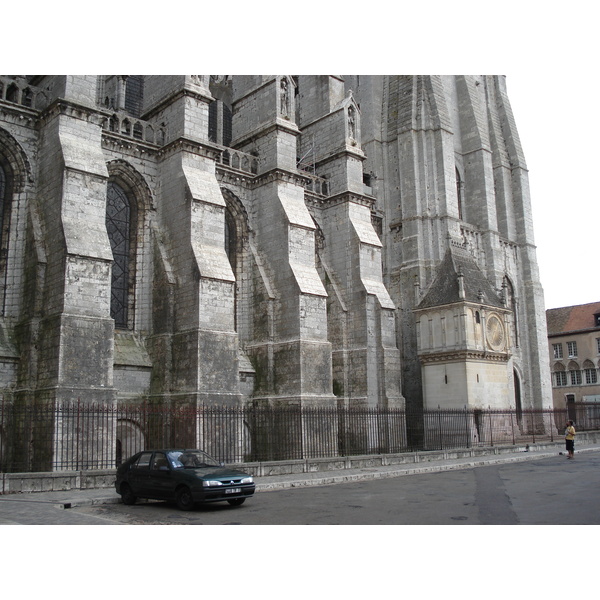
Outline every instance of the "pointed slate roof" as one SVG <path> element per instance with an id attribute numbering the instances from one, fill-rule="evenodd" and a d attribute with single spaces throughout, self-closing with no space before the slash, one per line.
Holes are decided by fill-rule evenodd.
<path id="1" fill-rule="evenodd" d="M 487 278 L 478 266 L 468 250 L 451 244 L 437 270 L 437 275 L 416 309 L 420 309 L 461 302 L 468 302 L 482 304 L 499 308 L 505 308 L 497 293 Z M 459 273 L 462 273 L 465 293 L 465 297 L 461 298 L 459 292 Z M 483 299 L 479 296 L 483 292 Z"/>

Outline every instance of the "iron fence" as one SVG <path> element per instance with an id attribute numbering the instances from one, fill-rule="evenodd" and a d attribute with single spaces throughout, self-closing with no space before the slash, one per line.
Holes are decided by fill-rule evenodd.
<path id="1" fill-rule="evenodd" d="M 232 463 L 324 458 L 343 456 L 468 448 L 480 446 L 517 445 L 562 439 L 566 418 L 575 420 L 577 431 L 600 431 L 600 405 L 577 403 L 566 410 L 432 410 L 413 412 L 399 409 L 268 406 L 225 407 L 221 406 L 169 406 L 147 403 L 127 405 L 99 405 L 82 402 L 12 403 L 3 401 L 0 405 L 0 472 L 34 472 L 114 468 L 126 458 L 141 450 L 165 447 L 197 447 L 205 450 L 221 461 Z"/>

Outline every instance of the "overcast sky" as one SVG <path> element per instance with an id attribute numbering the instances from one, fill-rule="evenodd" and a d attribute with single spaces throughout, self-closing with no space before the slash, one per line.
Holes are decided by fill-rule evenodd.
<path id="1" fill-rule="evenodd" d="M 507 73 L 507 88 L 528 166 L 535 237 L 541 281 L 544 288 L 546 308 L 552 308 L 600 301 L 600 285 L 596 261 L 599 234 L 598 211 L 599 203 L 597 177 L 600 166 L 598 147 L 600 129 L 595 113 L 599 104 L 593 90 L 597 87 L 597 76 L 593 71 L 581 72 L 581 66 L 572 72 Z"/>

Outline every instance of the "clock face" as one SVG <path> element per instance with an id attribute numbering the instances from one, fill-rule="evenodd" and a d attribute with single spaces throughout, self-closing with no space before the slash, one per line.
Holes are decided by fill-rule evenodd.
<path id="1" fill-rule="evenodd" d="M 492 314 L 487 318 L 486 329 L 486 337 L 488 344 L 492 350 L 499 351 L 504 348 L 505 336 L 504 326 L 498 315 Z"/>

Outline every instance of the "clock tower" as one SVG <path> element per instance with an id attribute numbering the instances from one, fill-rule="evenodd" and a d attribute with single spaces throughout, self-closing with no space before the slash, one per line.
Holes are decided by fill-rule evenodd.
<path id="1" fill-rule="evenodd" d="M 470 252 L 463 246 L 451 241 L 445 256 L 438 268 L 435 277 L 414 311 L 416 323 L 418 354 L 422 371 L 425 409 L 447 408 L 451 409 L 478 408 L 507 409 L 514 400 L 513 370 L 511 362 L 511 333 L 512 313 L 483 272 L 479 268 Z"/>

